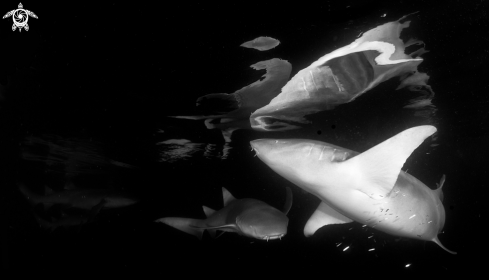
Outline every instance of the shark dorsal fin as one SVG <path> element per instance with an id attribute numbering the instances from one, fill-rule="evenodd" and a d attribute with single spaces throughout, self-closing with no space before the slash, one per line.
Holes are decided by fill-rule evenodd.
<path id="1" fill-rule="evenodd" d="M 291 208 L 293 202 L 293 198 L 291 189 L 290 187 L 286 187 L 286 201 L 284 205 L 283 213 L 286 215 L 287 215 Z"/>
<path id="2" fill-rule="evenodd" d="M 215 210 L 210 208 L 206 206 L 202 206 L 203 208 L 203 210 L 207 218 L 214 214 L 215 212 Z"/>
<path id="3" fill-rule="evenodd" d="M 228 205 L 230 201 L 236 200 L 236 199 L 226 188 L 222 187 L 223 204 L 224 206 Z"/>
<path id="4" fill-rule="evenodd" d="M 356 173 L 355 179 L 363 180 L 357 182 L 360 187 L 357 189 L 374 199 L 383 199 L 391 190 L 396 182 L 402 167 L 406 160 L 417 147 L 428 137 L 437 131 L 435 126 L 425 125 L 408 129 L 390 138 L 357 156 L 339 164 L 344 170 L 348 170 L 350 175 L 352 170 Z"/>
<path id="5" fill-rule="evenodd" d="M 317 209 L 309 219 L 306 224 L 304 231 L 304 235 L 307 237 L 311 236 L 320 228 L 327 225 L 334 224 L 340 224 L 352 222 L 352 220 L 346 217 L 335 210 L 328 205 L 323 202 L 321 202 Z"/>

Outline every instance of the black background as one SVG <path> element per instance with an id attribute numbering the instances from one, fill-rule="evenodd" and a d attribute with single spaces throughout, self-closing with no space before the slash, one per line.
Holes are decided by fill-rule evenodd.
<path id="1" fill-rule="evenodd" d="M 234 274 L 268 272 L 275 275 L 300 272 L 304 276 L 360 275 L 369 278 L 452 274 L 460 271 L 468 276 L 484 269 L 486 248 L 485 236 L 487 188 L 488 99 L 488 76 L 489 36 L 487 32 L 487 1 L 443 1 L 442 5 L 421 1 L 333 1 L 286 3 L 250 2 L 238 4 L 173 3 L 168 5 L 147 2 L 119 3 L 46 3 L 22 2 L 24 8 L 34 12 L 39 18 L 29 18 L 30 31 L 11 31 L 12 18 L 0 20 L 0 83 L 9 87 L 0 97 L 1 149 L 2 268 L 6 273 L 56 275 L 76 272 L 121 274 L 135 272 L 223 277 L 230 277 Z M 249 131 L 235 132 L 233 155 L 225 161 L 200 158 L 174 163 L 159 163 L 156 142 L 171 138 L 188 138 L 195 142 L 222 145 L 219 131 L 207 131 L 202 122 L 169 119 L 165 116 L 198 114 L 194 107 L 196 98 L 209 93 L 232 92 L 258 79 L 262 73 L 248 68 L 252 63 L 276 57 L 292 62 L 293 74 L 325 54 L 350 43 L 362 32 L 416 11 L 410 28 L 403 32 L 403 38 L 415 37 L 425 41 L 428 51 L 419 69 L 430 76 L 429 82 L 436 94 L 433 102 L 437 108 L 438 148 L 420 147 L 405 165 L 413 175 L 433 188 L 443 173 L 448 176 L 444 189 L 447 216 L 444 233 L 439 236 L 443 244 L 459 255 L 450 255 L 431 242 L 400 239 L 352 223 L 323 229 L 307 240 L 302 234 L 302 228 L 318 201 L 293 186 L 295 200 L 290 215 L 289 233 L 283 240 L 265 243 L 227 233 L 216 240 L 206 239 L 202 241 L 151 221 L 164 216 L 202 217 L 201 204 L 220 209 L 220 187 L 227 187 L 237 198 L 252 197 L 261 199 L 278 208 L 283 205 L 286 181 L 263 166 L 249 150 L 248 142 L 259 137 L 280 136 Z M 15 182 L 22 179 L 36 185 L 57 184 L 61 179 L 44 175 L 42 170 L 27 168 L 20 155 L 23 138 L 47 134 L 90 139 L 99 143 L 110 157 L 139 167 L 128 171 L 112 171 L 92 181 L 107 180 L 123 189 L 130 190 L 142 200 L 138 204 L 118 211 L 101 213 L 101 218 L 78 231 L 60 229 L 50 233 L 39 228 L 31 214 L 30 207 L 18 191 Z M 329 121 L 316 123 L 312 130 L 291 132 L 293 136 L 317 135 L 322 130 L 322 140 L 344 139 L 334 144 L 362 151 L 403 129 L 395 115 L 397 109 L 388 110 L 389 104 L 378 90 L 329 115 Z M 269 36 L 281 40 L 281 45 L 268 52 L 260 52 L 238 46 L 259 36 Z M 5 13 L 17 7 L 18 2 L 2 1 L 0 12 Z M 168 131 L 169 136 L 158 135 L 159 128 Z M 374 232 L 376 241 L 367 238 Z M 360 114 L 356 122 L 352 112 Z"/>

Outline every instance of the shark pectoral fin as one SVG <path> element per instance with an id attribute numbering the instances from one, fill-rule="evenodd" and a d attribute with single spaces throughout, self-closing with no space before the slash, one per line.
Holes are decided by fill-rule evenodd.
<path id="1" fill-rule="evenodd" d="M 232 224 L 228 224 L 228 225 L 217 226 L 213 227 L 199 227 L 202 229 L 208 230 L 209 233 L 212 238 L 216 238 L 221 236 L 224 232 L 237 232 L 239 231 L 236 225 Z M 216 231 L 219 230 L 223 232 L 216 237 Z"/>
<path id="2" fill-rule="evenodd" d="M 304 235 L 307 237 L 311 236 L 320 228 L 326 225 L 335 224 L 340 224 L 352 222 L 351 219 L 341 214 L 335 210 L 322 201 L 314 213 L 309 219 L 304 229 Z"/>
<path id="3" fill-rule="evenodd" d="M 197 225 L 201 223 L 201 220 L 196 219 L 184 218 L 169 217 L 165 218 L 161 218 L 156 220 L 155 222 L 160 222 L 168 225 L 182 231 L 195 236 L 200 240 L 202 239 L 203 233 L 205 229 L 197 226 Z"/>
<path id="4" fill-rule="evenodd" d="M 238 230 L 237 226 L 234 224 L 228 224 L 226 225 L 210 227 L 197 227 L 201 229 L 212 230 L 219 230 L 227 232 L 237 232 Z"/>
<path id="5" fill-rule="evenodd" d="M 215 210 L 205 206 L 201 206 L 203 207 L 204 214 L 205 212 L 206 217 L 208 217 L 215 213 Z"/>
<path id="6" fill-rule="evenodd" d="M 291 208 L 293 201 L 293 197 L 292 192 L 290 187 L 286 187 L 286 200 L 283 211 L 284 214 L 287 215 Z"/>
<path id="7" fill-rule="evenodd" d="M 383 199 L 391 190 L 396 182 L 402 167 L 406 160 L 417 147 L 429 136 L 436 132 L 436 128 L 432 126 L 427 125 L 410 128 L 394 136 L 359 155 L 351 159 L 338 164 L 346 170 L 350 171 L 349 174 L 358 174 L 363 182 L 359 183 L 358 190 L 375 199 Z"/>
<path id="8" fill-rule="evenodd" d="M 222 191 L 223 201 L 224 206 L 225 206 L 230 202 L 237 199 L 235 199 L 235 198 L 226 188 L 222 187 Z"/>

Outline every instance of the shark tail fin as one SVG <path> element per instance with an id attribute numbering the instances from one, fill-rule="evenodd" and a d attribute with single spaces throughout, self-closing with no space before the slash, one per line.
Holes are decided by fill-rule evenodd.
<path id="1" fill-rule="evenodd" d="M 184 232 L 195 236 L 200 240 L 202 239 L 203 233 L 205 229 L 197 227 L 201 220 L 197 219 L 186 218 L 168 217 L 166 218 L 161 218 L 156 220 L 155 222 L 158 222 L 163 223 L 175 228 Z"/>

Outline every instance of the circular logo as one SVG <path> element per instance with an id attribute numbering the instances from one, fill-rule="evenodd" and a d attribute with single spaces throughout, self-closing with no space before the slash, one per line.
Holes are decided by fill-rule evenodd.
<path id="1" fill-rule="evenodd" d="M 27 23 L 28 19 L 28 15 L 26 11 L 22 9 L 18 9 L 14 12 L 13 16 L 13 20 L 18 27 L 23 26 Z"/>

